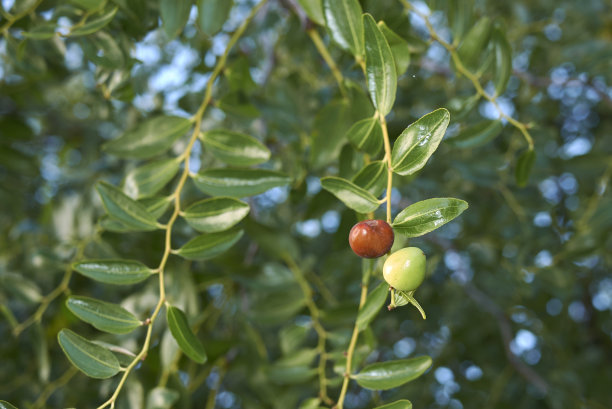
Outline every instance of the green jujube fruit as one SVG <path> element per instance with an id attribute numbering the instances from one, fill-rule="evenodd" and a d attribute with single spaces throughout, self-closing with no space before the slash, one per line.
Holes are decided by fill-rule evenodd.
<path id="1" fill-rule="evenodd" d="M 425 278 L 426 262 L 426 257 L 422 250 L 416 247 L 408 247 L 397 251 L 390 255 L 385 262 L 383 268 L 383 276 L 386 282 L 392 287 L 398 290 L 405 291 L 412 291 L 419 287 Z"/>

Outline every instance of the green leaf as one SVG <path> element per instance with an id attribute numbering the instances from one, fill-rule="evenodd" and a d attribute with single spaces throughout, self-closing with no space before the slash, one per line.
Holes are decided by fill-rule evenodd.
<path id="1" fill-rule="evenodd" d="M 179 169 L 181 161 L 177 158 L 171 158 L 152 162 L 134 169 L 127 173 L 124 181 L 124 185 L 123 189 L 126 194 L 132 198 L 139 199 L 149 197 L 154 195 L 160 190 L 175 176 Z"/>
<path id="2" fill-rule="evenodd" d="M 185 118 L 174 116 L 158 116 L 146 120 L 133 129 L 128 131 L 119 137 L 105 144 L 104 149 L 111 154 L 124 158 L 146 159 L 160 154 L 168 150 L 177 139 L 188 131 L 191 126 L 191 121 Z"/>
<path id="3" fill-rule="evenodd" d="M 357 316 L 356 325 L 359 331 L 363 331 L 370 323 L 372 321 L 383 306 L 388 296 L 389 290 L 389 285 L 383 281 L 368 295 L 363 306 L 359 311 Z"/>
<path id="4" fill-rule="evenodd" d="M 323 8 L 327 27 L 333 40 L 343 49 L 352 53 L 357 58 L 364 56 L 364 29 L 362 19 L 362 11 L 361 6 L 357 0 L 323 0 Z"/>
<path id="5" fill-rule="evenodd" d="M 177 391 L 163 387 L 156 387 L 149 392 L 147 396 L 146 407 L 148 409 L 171 409 L 176 402 L 180 399 L 180 395 Z"/>
<path id="6" fill-rule="evenodd" d="M 73 269 L 83 275 L 94 280 L 110 284 L 125 285 L 137 283 L 147 279 L 150 275 L 156 272 L 138 261 L 132 260 L 87 260 L 73 264 Z"/>
<path id="7" fill-rule="evenodd" d="M 392 225 L 394 230 L 408 237 L 417 237 L 430 232 L 442 226 L 455 218 L 468 208 L 468 203 L 460 199 L 448 198 L 432 198 L 415 203 L 401 211 L 395 218 Z"/>
<path id="8" fill-rule="evenodd" d="M 203 133 L 200 137 L 206 148 L 218 159 L 230 165 L 237 166 L 247 166 L 259 164 L 267 161 L 270 157 L 270 152 L 268 148 L 258 140 L 252 136 L 227 130 L 213 130 Z"/>
<path id="9" fill-rule="evenodd" d="M 511 47 L 503 31 L 499 27 L 494 27 L 492 34 L 492 41 L 494 46 L 495 56 L 495 75 L 494 80 L 496 95 L 497 96 L 501 95 L 505 91 L 512 72 L 512 52 Z"/>
<path id="10" fill-rule="evenodd" d="M 232 227 L 242 220 L 248 214 L 250 209 L 248 204 L 234 198 L 228 197 L 217 197 L 199 201 L 191 205 L 181 214 L 186 220 L 190 226 L 199 231 L 205 233 L 212 233 L 226 230 Z"/>
<path id="11" fill-rule="evenodd" d="M 172 306 L 168 306 L 167 311 L 167 320 L 169 328 L 174 338 L 182 351 L 190 358 L 194 361 L 201 364 L 205 363 L 207 359 L 207 355 L 201 342 L 191 330 L 186 315 L 178 308 Z"/>
<path id="12" fill-rule="evenodd" d="M 116 13 L 117 13 L 118 7 L 114 7 L 106 13 L 96 19 L 90 21 L 70 32 L 71 37 L 81 36 L 90 34 L 100 30 L 112 21 Z"/>
<path id="13" fill-rule="evenodd" d="M 29 31 L 24 31 L 22 34 L 24 37 L 35 40 L 44 40 L 49 39 L 54 37 L 57 29 L 57 24 L 54 22 L 50 22 L 52 23 L 38 25 L 34 27 Z"/>
<path id="14" fill-rule="evenodd" d="M 138 202 L 143 204 L 149 213 L 150 213 L 157 219 L 163 215 L 174 198 L 170 195 L 165 197 L 152 197 L 144 199 Z"/>
<path id="15" fill-rule="evenodd" d="M 58 340 L 62 349 L 72 364 L 88 376 L 92 378 L 102 379 L 109 378 L 117 374 L 120 370 L 120 366 L 118 360 L 110 350 L 91 342 L 68 329 L 62 329 L 58 335 Z"/>
<path id="16" fill-rule="evenodd" d="M 363 18 L 365 41 L 366 69 L 368 89 L 374 105 L 381 114 L 385 116 L 390 112 L 394 104 L 397 87 L 397 73 L 392 52 L 387 41 L 371 15 L 369 14 L 364 14 Z"/>
<path id="17" fill-rule="evenodd" d="M 412 403 L 408 400 L 398 400 L 398 401 L 381 406 L 374 408 L 377 409 L 412 409 Z"/>
<path id="18" fill-rule="evenodd" d="M 69 3 L 73 4 L 81 8 L 89 11 L 94 10 L 100 8 L 104 4 L 105 0 L 70 0 Z"/>
<path id="19" fill-rule="evenodd" d="M 489 40 L 492 27 L 492 23 L 489 17 L 483 17 L 477 21 L 467 33 L 463 39 L 457 50 L 459 57 L 466 68 L 473 72 L 478 68 L 479 59 Z"/>
<path id="20" fill-rule="evenodd" d="M 228 17 L 233 4 L 233 0 L 198 0 L 197 4 L 198 8 L 198 24 L 203 33 L 211 36 L 220 31 Z"/>
<path id="21" fill-rule="evenodd" d="M 108 214 L 112 217 L 119 220 L 125 225 L 135 230 L 150 231 L 157 229 L 157 222 L 155 217 L 147 210 L 145 206 L 130 198 L 115 187 L 105 182 L 99 182 L 96 187 L 100 195 L 105 208 Z"/>
<path id="22" fill-rule="evenodd" d="M 243 230 L 234 230 L 215 233 L 204 234 L 190 240 L 185 245 L 175 252 L 177 254 L 188 260 L 204 260 L 213 258 L 223 253 L 233 246 L 243 235 Z"/>
<path id="23" fill-rule="evenodd" d="M 360 213 L 367 213 L 376 210 L 380 205 L 376 197 L 366 190 L 345 179 L 337 177 L 329 176 L 321 179 L 321 184 L 322 188 L 330 192 L 340 200 L 348 207 Z"/>
<path id="24" fill-rule="evenodd" d="M 450 114 L 446 109 L 440 108 L 422 117 L 405 129 L 395 142 L 392 151 L 391 163 L 394 172 L 401 175 L 409 175 L 413 174 L 424 167 L 429 158 L 437 148 L 443 137 L 450 120 Z"/>
<path id="25" fill-rule="evenodd" d="M 291 354 L 294 351 L 298 349 L 305 340 L 307 336 L 309 331 L 308 327 L 302 325 L 290 324 L 279 331 L 279 342 L 282 353 L 285 355 Z"/>
<path id="26" fill-rule="evenodd" d="M 355 379 L 359 385 L 367 389 L 376 390 L 386 390 L 394 388 L 404 384 L 417 378 L 421 375 L 431 366 L 432 362 L 431 358 L 427 356 L 422 356 L 411 359 L 381 362 L 372 364 L 367 366 L 357 374 L 350 376 Z"/>
<path id="27" fill-rule="evenodd" d="M 280 366 L 274 365 L 266 369 L 266 375 L 271 382 L 281 385 L 286 385 L 301 384 L 308 381 L 316 376 L 317 372 L 317 368 L 310 368 L 306 366 Z"/>
<path id="28" fill-rule="evenodd" d="M 100 31 L 94 34 L 81 39 L 80 44 L 87 59 L 100 67 L 111 69 L 116 69 L 124 67 L 125 61 L 123 51 L 112 36 L 104 31 Z"/>
<path id="29" fill-rule="evenodd" d="M 382 130 L 378 121 L 377 118 L 366 118 L 355 123 L 347 132 L 346 137 L 353 145 L 356 149 L 370 154 L 373 156 L 377 155 L 382 147 L 383 143 L 383 139 Z"/>
<path id="30" fill-rule="evenodd" d="M 386 161 L 381 160 L 379 161 L 374 161 L 365 166 L 357 173 L 353 179 L 354 184 L 366 190 L 376 197 L 378 197 L 386 187 L 387 181 L 387 165 Z"/>
<path id="31" fill-rule="evenodd" d="M 142 322 L 136 318 L 133 314 L 118 305 L 102 301 L 87 297 L 77 296 L 70 296 L 66 302 L 66 307 L 80 319 L 92 325 L 99 330 L 116 334 L 122 334 L 130 332 L 142 325 Z"/>
<path id="32" fill-rule="evenodd" d="M 388 43 L 392 53 L 398 77 L 405 73 L 410 63 L 411 58 L 410 55 L 411 48 L 407 41 L 397 34 L 386 25 L 384 21 L 379 21 L 378 26 L 386 39 Z"/>
<path id="33" fill-rule="evenodd" d="M 17 409 L 15 406 L 6 401 L 2 400 L 0 400 L 0 409 Z"/>
<path id="34" fill-rule="evenodd" d="M 208 169 L 193 176 L 193 180 L 197 187 L 203 192 L 214 196 L 217 195 L 239 197 L 243 197 L 257 195 L 263 193 L 272 188 L 289 184 L 291 180 L 288 176 L 280 172 L 262 169 Z"/>
<path id="35" fill-rule="evenodd" d="M 517 186 L 522 187 L 526 186 L 529 178 L 530 173 L 536 158 L 536 154 L 534 150 L 528 149 L 521 154 L 518 159 L 516 164 L 515 173 L 515 177 Z"/>
<path id="36" fill-rule="evenodd" d="M 172 39 L 182 32 L 183 29 L 188 20 L 192 4 L 192 0 L 159 0 L 159 6 L 160 14 L 162 22 L 162 26 L 169 40 Z"/>
<path id="37" fill-rule="evenodd" d="M 324 26 L 325 24 L 325 19 L 324 15 L 323 10 L 322 0 L 298 0 L 298 2 L 304 10 L 307 15 L 309 19 L 316 23 L 316 24 Z"/>
<path id="38" fill-rule="evenodd" d="M 447 140 L 448 143 L 459 148 L 471 148 L 481 146 L 489 142 L 497 137 L 504 128 L 500 120 L 486 120 L 471 126 L 463 130 L 456 136 Z"/>

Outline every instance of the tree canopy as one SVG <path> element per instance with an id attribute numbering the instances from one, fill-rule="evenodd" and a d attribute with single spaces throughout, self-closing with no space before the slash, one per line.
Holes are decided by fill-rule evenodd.
<path id="1" fill-rule="evenodd" d="M 0 271 L 0 408 L 346 408 L 570 408 L 601 409 L 611 407 L 612 351 L 612 203 L 609 187 L 612 165 L 612 6 L 600 1 L 237 0 L 1 0 L 0 5 Z M 389 287 L 382 274 L 388 256 L 361 259 L 349 247 L 349 232 L 358 221 L 385 220 L 395 232 L 392 252 L 415 246 L 426 256 L 425 278 L 399 281 L 406 289 Z M 416 249 L 396 256 L 419 267 Z"/>

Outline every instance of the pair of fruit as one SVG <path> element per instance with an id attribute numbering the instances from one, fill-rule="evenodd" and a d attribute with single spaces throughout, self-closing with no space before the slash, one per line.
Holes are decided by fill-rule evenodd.
<path id="1" fill-rule="evenodd" d="M 426 259 L 424 253 L 417 247 L 407 247 L 395 252 L 388 257 L 383 266 L 383 277 L 390 286 L 400 291 L 412 291 L 419 287 L 425 276 Z M 353 251 L 359 256 L 365 258 L 378 258 L 390 251 L 394 241 L 394 232 L 390 225 L 382 220 L 367 220 L 355 224 L 349 233 L 349 243 Z"/>

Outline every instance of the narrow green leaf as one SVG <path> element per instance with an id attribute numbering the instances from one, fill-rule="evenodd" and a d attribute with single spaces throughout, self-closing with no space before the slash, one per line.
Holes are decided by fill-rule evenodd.
<path id="1" fill-rule="evenodd" d="M 73 269 L 83 275 L 94 280 L 110 284 L 125 285 L 137 283 L 146 279 L 155 272 L 140 262 L 133 260 L 88 260 L 79 262 L 73 264 Z"/>
<path id="2" fill-rule="evenodd" d="M 456 136 L 447 140 L 448 143 L 459 148 L 471 148 L 481 146 L 489 142 L 497 137 L 504 128 L 500 120 L 486 120 L 471 126 L 463 130 Z"/>
<path id="3" fill-rule="evenodd" d="M 232 231 L 225 231 L 216 233 L 204 234 L 189 241 L 175 253 L 189 260 L 205 260 L 213 258 L 223 253 L 233 246 L 243 235 L 243 230 L 234 230 Z"/>
<path id="4" fill-rule="evenodd" d="M 315 377 L 317 373 L 317 369 L 306 366 L 280 366 L 274 365 L 266 369 L 266 374 L 269 380 L 274 383 L 280 385 L 288 385 L 301 384 Z"/>
<path id="5" fill-rule="evenodd" d="M 479 59 L 489 40 L 492 27 L 492 23 L 489 17 L 483 17 L 477 21 L 466 34 L 458 48 L 457 51 L 462 62 L 467 68 L 473 72 L 478 68 Z"/>
<path id="6" fill-rule="evenodd" d="M 162 22 L 162 26 L 168 38 L 172 39 L 182 32 L 183 29 L 188 20 L 192 4 L 192 0 L 159 0 L 159 9 Z"/>
<path id="7" fill-rule="evenodd" d="M 2 400 L 0 400 L 0 409 L 17 409 L 15 406 L 6 401 Z"/>
<path id="8" fill-rule="evenodd" d="M 281 350 L 284 355 L 288 355 L 299 348 L 306 339 L 309 331 L 308 327 L 301 325 L 294 324 L 290 324 L 279 331 L 279 342 Z"/>
<path id="9" fill-rule="evenodd" d="M 106 13 L 99 17 L 95 19 L 90 21 L 70 32 L 71 37 L 81 36 L 90 34 L 100 30 L 112 21 L 116 13 L 117 13 L 118 7 L 114 7 Z"/>
<path id="10" fill-rule="evenodd" d="M 205 233 L 212 233 L 226 230 L 232 227 L 243 219 L 248 214 L 250 209 L 248 204 L 234 198 L 228 197 L 217 197 L 196 202 L 187 208 L 182 214 L 190 226 L 199 231 Z"/>
<path id="11" fill-rule="evenodd" d="M 321 402 L 321 398 L 310 398 L 305 400 L 304 400 L 300 405 L 298 409 L 319 409 L 323 406 L 320 406 Z"/>
<path id="12" fill-rule="evenodd" d="M 397 87 L 397 73 L 392 52 L 383 34 L 370 14 L 364 14 L 363 18 L 365 41 L 366 71 L 368 89 L 374 105 L 380 113 L 385 116 L 390 112 L 394 104 Z"/>
<path id="13" fill-rule="evenodd" d="M 208 169 L 193 176 L 193 180 L 197 187 L 203 192 L 214 196 L 217 195 L 239 197 L 243 197 L 257 195 L 263 193 L 272 188 L 289 184 L 291 180 L 288 176 L 280 172 L 262 169 Z"/>
<path id="14" fill-rule="evenodd" d="M 357 316 L 356 325 L 359 331 L 362 331 L 367 328 L 371 321 L 372 321 L 383 306 L 388 296 L 389 290 L 389 285 L 383 281 L 367 296 L 366 301 L 363 306 L 359 311 Z"/>
<path id="15" fill-rule="evenodd" d="M 383 137 L 381 128 L 378 120 L 374 117 L 363 119 L 355 123 L 347 132 L 346 137 L 353 145 L 356 149 L 374 156 L 380 152 L 383 144 Z"/>
<path id="16" fill-rule="evenodd" d="M 228 17 L 233 4 L 233 0 L 198 0 L 197 4 L 198 8 L 198 21 L 200 29 L 207 35 L 211 36 L 220 31 Z"/>
<path id="17" fill-rule="evenodd" d="M 298 0 L 298 2 L 304 10 L 307 15 L 309 19 L 316 23 L 316 24 L 324 26 L 325 24 L 325 19 L 324 15 L 323 10 L 322 0 Z"/>
<path id="18" fill-rule="evenodd" d="M 109 378 L 117 374 L 120 370 L 120 366 L 118 360 L 110 350 L 91 342 L 68 329 L 62 329 L 58 335 L 58 340 L 62 349 L 72 364 L 88 376 L 92 378 L 102 379 Z"/>
<path id="19" fill-rule="evenodd" d="M 419 377 L 431 366 L 432 362 L 431 358 L 427 356 L 422 356 L 404 360 L 389 361 L 371 364 L 367 366 L 357 374 L 350 376 L 355 379 L 359 385 L 367 389 L 378 390 L 385 390 L 400 386 Z"/>
<path id="20" fill-rule="evenodd" d="M 270 157 L 270 152 L 268 148 L 258 140 L 252 136 L 232 131 L 219 129 L 220 130 L 213 130 L 203 133 L 200 138 L 204 144 L 204 146 L 212 152 L 214 156 L 227 164 L 235 166 L 247 166 L 259 164 L 267 161 Z"/>
<path id="21" fill-rule="evenodd" d="M 52 23 L 38 25 L 34 27 L 29 31 L 24 31 L 22 34 L 24 37 L 35 40 L 44 40 L 49 39 L 54 37 L 57 29 L 57 24 L 54 22 L 50 22 Z"/>
<path id="22" fill-rule="evenodd" d="M 361 6 L 357 0 L 323 0 L 323 8 L 327 27 L 333 40 L 343 49 L 352 53 L 357 58 L 364 56 L 364 29 L 362 19 L 362 11 Z"/>
<path id="23" fill-rule="evenodd" d="M 387 181 L 387 165 L 386 161 L 381 160 L 371 162 L 365 166 L 357 173 L 353 179 L 354 184 L 366 190 L 376 197 L 378 197 L 386 187 Z"/>
<path id="24" fill-rule="evenodd" d="M 149 231 L 157 229 L 157 222 L 155 217 L 147 210 L 145 206 L 132 199 L 115 187 L 105 182 L 99 182 L 96 187 L 101 197 L 104 206 L 108 214 L 112 217 L 119 220 L 125 225 L 136 230 Z"/>
<path id="25" fill-rule="evenodd" d="M 82 38 L 79 42 L 84 54 L 88 60 L 100 67 L 107 68 L 111 70 L 122 68 L 125 63 L 125 57 L 123 51 L 112 36 L 104 31 L 100 31 L 92 35 L 90 35 L 85 38 Z"/>
<path id="26" fill-rule="evenodd" d="M 70 4 L 71 3 L 81 8 L 89 11 L 94 10 L 99 8 L 104 4 L 105 0 L 70 0 Z"/>
<path id="27" fill-rule="evenodd" d="M 201 364 L 205 363 L 207 359 L 207 355 L 201 342 L 191 330 L 186 315 L 178 308 L 172 306 L 168 306 L 167 311 L 167 320 L 169 328 L 174 338 L 182 351 L 190 358 L 194 361 Z"/>
<path id="28" fill-rule="evenodd" d="M 450 120 L 450 114 L 446 109 L 440 108 L 422 117 L 405 129 L 395 142 L 392 151 L 391 163 L 394 172 L 401 175 L 409 175 L 413 174 L 424 167 L 429 158 L 437 148 L 443 137 Z"/>
<path id="29" fill-rule="evenodd" d="M 511 47 L 504 33 L 500 28 L 497 27 L 493 29 L 492 36 L 492 41 L 494 46 L 495 56 L 495 76 L 494 81 L 496 93 L 496 97 L 500 95 L 505 91 L 512 72 L 512 52 Z"/>
<path id="30" fill-rule="evenodd" d="M 387 26 L 384 21 L 379 21 L 378 26 L 385 37 L 388 43 L 392 53 L 398 77 L 405 73 L 410 63 L 411 58 L 410 55 L 411 48 L 407 41 L 401 37 Z"/>
<path id="31" fill-rule="evenodd" d="M 80 319 L 92 325 L 99 330 L 111 333 L 120 334 L 128 333 L 142 325 L 142 322 L 136 318 L 133 314 L 118 305 L 102 301 L 87 297 L 75 296 L 70 296 L 66 302 L 66 307 Z"/>
<path id="32" fill-rule="evenodd" d="M 345 179 L 331 176 L 320 179 L 322 188 L 330 192 L 340 200 L 348 207 L 360 213 L 366 213 L 374 211 L 379 207 L 379 203 L 376 197 L 366 190 Z"/>
<path id="33" fill-rule="evenodd" d="M 179 169 L 181 161 L 176 158 L 171 158 L 152 162 L 129 171 L 125 178 L 123 190 L 130 198 L 139 199 L 149 197 L 154 195 L 160 190 L 175 176 Z"/>
<path id="34" fill-rule="evenodd" d="M 519 187 L 523 187 L 527 185 L 530 173 L 536 158 L 536 154 L 534 150 L 525 150 L 519 157 L 516 164 L 515 171 L 515 176 L 516 182 Z"/>
<path id="35" fill-rule="evenodd" d="M 432 198 L 415 203 L 401 211 L 395 218 L 392 225 L 394 230 L 408 237 L 417 237 L 430 232 L 442 226 L 455 218 L 468 208 L 468 203 L 460 199 L 448 198 Z"/>
<path id="36" fill-rule="evenodd" d="M 140 200 L 139 203 L 143 204 L 149 213 L 150 213 L 157 219 L 163 215 L 173 201 L 173 195 L 163 197 L 151 197 Z"/>
<path id="37" fill-rule="evenodd" d="M 146 120 L 133 129 L 128 131 L 119 137 L 105 144 L 104 149 L 111 154 L 124 158 L 146 159 L 160 154 L 168 150 L 177 139 L 188 131 L 191 126 L 191 121 L 185 118 L 173 116 L 158 116 Z"/>
<path id="38" fill-rule="evenodd" d="M 374 408 L 375 409 L 412 409 L 412 403 L 408 400 L 398 400 L 398 401 L 381 406 Z"/>

